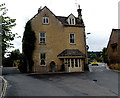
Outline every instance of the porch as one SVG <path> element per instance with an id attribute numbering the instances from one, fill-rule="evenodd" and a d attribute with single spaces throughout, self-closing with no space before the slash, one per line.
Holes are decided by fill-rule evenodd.
<path id="1" fill-rule="evenodd" d="M 63 63 L 61 67 L 63 68 L 63 71 L 68 72 L 80 72 L 84 71 L 85 57 L 85 56 L 80 50 L 76 49 L 67 49 L 65 50 L 58 55 L 58 57 Z"/>

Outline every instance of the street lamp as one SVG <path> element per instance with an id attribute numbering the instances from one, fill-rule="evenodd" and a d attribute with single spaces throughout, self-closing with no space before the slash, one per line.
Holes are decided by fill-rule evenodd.
<path id="1" fill-rule="evenodd" d="M 88 34 L 86 35 L 92 34 L 90 32 L 85 34 Z M 88 38 L 87 36 L 86 39 Z"/>
<path id="2" fill-rule="evenodd" d="M 88 52 L 89 47 L 90 46 L 86 45 L 87 50 Z M 85 34 L 89 35 L 92 33 L 89 32 Z M 86 39 L 88 38 L 87 36 Z"/>
<path id="3" fill-rule="evenodd" d="M 89 32 L 87 33 L 86 33 L 85 38 L 85 45 L 86 49 L 85 47 L 86 54 L 85 52 L 86 58 L 85 62 L 86 62 L 85 66 L 85 70 L 88 70 L 89 72 L 88 61 L 88 55 L 87 55 L 89 47 L 90 46 L 86 45 L 86 39 L 89 37 L 86 37 L 86 35 L 92 34 Z"/>
<path id="4" fill-rule="evenodd" d="M 88 35 L 92 33 L 90 33 L 90 32 L 86 34 Z"/>

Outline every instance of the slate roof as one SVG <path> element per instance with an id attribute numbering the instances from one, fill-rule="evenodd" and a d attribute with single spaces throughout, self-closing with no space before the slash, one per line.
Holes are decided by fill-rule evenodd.
<path id="1" fill-rule="evenodd" d="M 112 30 L 109 40 L 107 47 L 107 49 L 110 45 L 111 44 L 113 46 L 120 45 L 120 29 L 112 29 Z M 112 38 L 112 37 L 116 32 L 117 34 L 117 38 L 113 39 Z M 111 43 L 111 39 L 112 40 L 116 40 L 115 43 Z"/>
<path id="2" fill-rule="evenodd" d="M 83 20 L 83 19 L 80 20 L 79 18 L 75 17 L 76 24 L 74 25 L 69 25 L 67 21 L 67 20 L 69 16 L 68 17 L 60 16 L 56 16 L 50 9 L 45 6 L 45 7 L 40 10 L 39 11 L 34 17 L 29 20 L 31 20 L 37 16 L 42 10 L 46 8 L 59 20 L 64 26 L 77 27 L 85 27 Z"/>
<path id="3" fill-rule="evenodd" d="M 84 27 L 84 23 L 82 19 L 80 20 L 79 18 L 75 18 L 76 24 L 74 25 L 69 25 L 67 21 L 68 17 L 60 16 L 56 16 L 56 18 L 60 21 L 61 21 L 62 24 L 66 26 L 79 26 L 77 27 L 81 26 L 79 27 Z"/>
<path id="4" fill-rule="evenodd" d="M 58 55 L 58 57 L 65 56 L 81 56 L 85 57 L 85 54 L 80 51 L 81 50 L 75 49 L 66 49 Z"/>

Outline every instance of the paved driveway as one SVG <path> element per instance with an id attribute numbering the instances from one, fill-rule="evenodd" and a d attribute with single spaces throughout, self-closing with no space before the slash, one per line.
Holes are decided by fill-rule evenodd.
<path id="1" fill-rule="evenodd" d="M 42 75 L 28 74 L 19 74 L 21 73 L 15 74 L 10 74 L 4 75 L 4 76 L 8 82 L 7 93 L 6 91 L 6 96 L 117 96 L 118 92 L 117 94 L 118 89 L 116 88 L 118 87 L 117 80 L 118 82 L 117 77 L 118 73 L 110 71 L 111 70 L 107 70 L 105 71 L 101 71 L 104 73 L 98 72 L 91 72 L 79 73 L 61 74 Z M 93 81 L 93 80 L 97 80 L 98 81 Z M 112 81 L 113 79 L 114 81 L 114 82 Z M 110 77 L 111 75 L 111 79 Z"/>
<path id="2" fill-rule="evenodd" d="M 118 95 L 110 90 L 110 89 L 103 86 L 99 85 L 93 81 L 86 78 L 88 77 L 78 73 L 74 74 L 71 74 L 71 77 L 70 74 L 64 75 L 66 74 L 58 75 L 43 75 L 33 76 L 17 74 L 15 75 L 9 75 L 5 76 L 8 81 L 8 87 L 6 95 L 9 96 L 114 96 Z"/>

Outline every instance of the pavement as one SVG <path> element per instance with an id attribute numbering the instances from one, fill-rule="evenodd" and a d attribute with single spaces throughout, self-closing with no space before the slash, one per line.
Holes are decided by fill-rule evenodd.
<path id="1" fill-rule="evenodd" d="M 7 68 L 1 67 L 0 68 L 0 98 L 4 97 L 6 93 L 7 87 L 7 81 L 4 77 L 3 75 L 12 74 L 17 74 L 21 72 L 15 67 L 10 68 L 12 67 L 5 67 Z"/>
<path id="2" fill-rule="evenodd" d="M 20 74 L 20 72 L 18 68 L 14 67 L 3 67 L 2 70 L 2 75 L 17 74 Z"/>

